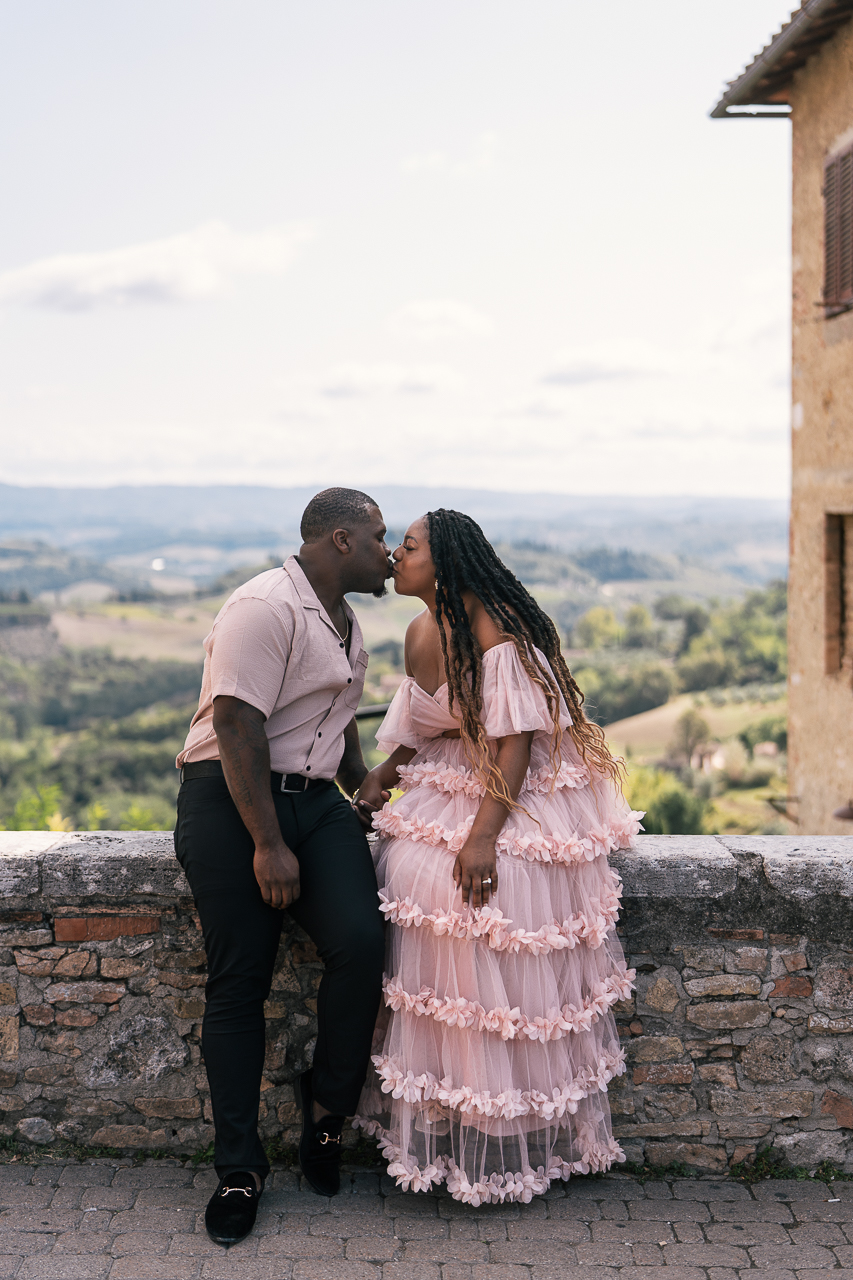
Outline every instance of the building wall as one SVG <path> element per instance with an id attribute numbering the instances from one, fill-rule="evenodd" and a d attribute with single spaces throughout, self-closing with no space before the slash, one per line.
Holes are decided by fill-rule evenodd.
<path id="1" fill-rule="evenodd" d="M 823 171 L 826 158 L 853 142 L 853 26 L 850 22 L 797 73 L 792 93 L 793 123 L 793 336 L 792 435 L 793 469 L 790 582 L 789 793 L 798 797 L 799 832 L 816 834 L 850 831 L 850 824 L 833 819 L 831 813 L 853 795 L 853 673 L 849 656 L 845 669 L 832 675 L 826 672 L 825 645 L 826 587 L 824 513 L 853 513 L 853 312 L 825 321 L 821 306 L 824 264 Z M 853 567 L 848 563 L 848 583 L 853 588 Z M 848 612 L 853 623 L 853 602 L 848 597 Z"/>
<path id="2" fill-rule="evenodd" d="M 853 1173 L 853 967 L 850 944 L 853 897 L 853 838 L 642 836 L 612 859 L 624 882 L 623 909 L 618 927 L 630 966 L 637 969 L 636 994 L 614 1007 L 627 1066 L 608 1086 L 615 1134 L 630 1161 L 681 1162 L 704 1171 L 723 1171 L 768 1145 L 794 1165 L 814 1166 L 825 1158 Z M 117 1150 L 201 1153 L 214 1137 L 199 1036 L 205 1001 L 205 954 L 192 899 L 166 833 L 86 833 L 0 832 L 0 1137 L 60 1150 L 65 1142 Z M 281 1156 L 292 1152 L 300 1134 L 293 1083 L 311 1060 L 316 1029 L 316 988 L 322 970 L 310 942 L 287 920 L 266 1013 L 267 1047 L 260 1117 L 262 1139 Z"/>

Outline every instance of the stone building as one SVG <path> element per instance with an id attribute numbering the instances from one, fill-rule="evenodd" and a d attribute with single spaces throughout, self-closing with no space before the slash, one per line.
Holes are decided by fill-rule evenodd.
<path id="1" fill-rule="evenodd" d="M 853 0 L 806 0 L 768 45 L 731 85 L 711 114 L 714 118 L 779 115 L 790 117 L 792 127 L 793 259 L 792 292 L 792 483 L 789 614 L 789 811 L 802 833 L 851 833 L 851 823 L 832 817 L 853 795 Z"/>

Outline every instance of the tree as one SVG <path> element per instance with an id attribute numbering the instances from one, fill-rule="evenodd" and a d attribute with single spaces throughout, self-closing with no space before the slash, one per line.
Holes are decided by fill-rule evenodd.
<path id="1" fill-rule="evenodd" d="M 626 789 L 631 808 L 646 813 L 641 823 L 648 834 L 701 834 L 704 829 L 704 818 L 707 806 L 703 799 L 692 792 L 671 773 L 646 767 L 631 771 Z"/>
<path id="2" fill-rule="evenodd" d="M 637 604 L 629 608 L 625 616 L 625 629 L 623 641 L 624 646 L 630 648 L 641 648 L 654 646 L 656 635 L 649 612 L 643 604 Z"/>
<path id="3" fill-rule="evenodd" d="M 706 720 L 693 708 L 688 708 L 679 718 L 676 722 L 674 735 L 670 745 L 670 749 L 676 758 L 683 758 L 688 767 L 697 747 L 710 738 L 710 729 Z"/>
<path id="4" fill-rule="evenodd" d="M 579 647 L 592 650 L 615 646 L 619 639 L 619 627 L 613 610 L 603 606 L 595 606 L 586 612 L 579 620 L 574 629 L 574 641 Z"/>

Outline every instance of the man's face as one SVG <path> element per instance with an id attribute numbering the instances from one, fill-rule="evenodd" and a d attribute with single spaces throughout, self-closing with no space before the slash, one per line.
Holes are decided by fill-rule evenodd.
<path id="1" fill-rule="evenodd" d="M 392 570 L 389 550 L 385 542 L 386 526 L 379 508 L 372 508 L 369 521 L 354 526 L 349 535 L 352 550 L 349 558 L 348 569 L 351 582 L 347 587 L 347 591 L 372 594 L 379 599 L 386 594 L 385 580 L 390 577 Z"/>

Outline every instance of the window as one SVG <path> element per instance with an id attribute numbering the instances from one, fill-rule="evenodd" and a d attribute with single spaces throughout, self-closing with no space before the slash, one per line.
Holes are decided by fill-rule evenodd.
<path id="1" fill-rule="evenodd" d="M 828 675 L 843 671 L 853 675 L 853 515 L 828 513 L 825 517 L 825 668 Z"/>
<path id="2" fill-rule="evenodd" d="M 853 308 L 853 148 L 826 162 L 824 181 L 825 251 L 824 307 L 828 318 Z"/>

